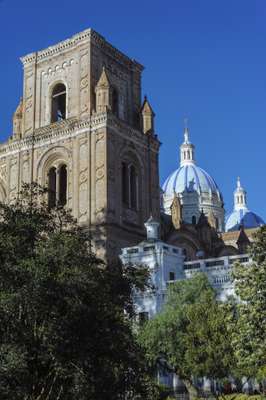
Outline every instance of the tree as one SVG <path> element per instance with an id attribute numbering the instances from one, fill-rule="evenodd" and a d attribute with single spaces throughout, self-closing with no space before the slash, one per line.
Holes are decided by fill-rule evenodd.
<path id="1" fill-rule="evenodd" d="M 46 203 L 39 200 L 45 193 L 36 184 L 24 188 L 18 200 L 12 205 L 0 204 L 0 399 L 44 400 L 93 399 L 98 400 L 128 398 L 149 398 L 151 387 L 147 376 L 142 354 L 131 329 L 134 312 L 132 296 L 133 289 L 143 290 L 146 285 L 147 271 L 128 267 L 122 268 L 119 264 L 106 265 L 90 251 L 90 242 L 88 236 L 76 223 L 67 211 L 62 208 L 47 210 Z"/>
<path id="2" fill-rule="evenodd" d="M 230 333 L 225 322 L 228 317 L 227 307 L 216 300 L 215 293 L 204 274 L 198 274 L 188 280 L 180 281 L 170 286 L 167 295 L 167 302 L 161 313 L 151 320 L 147 322 L 140 333 L 140 342 L 145 350 L 148 361 L 152 365 L 156 365 L 160 359 L 164 358 L 174 371 L 183 381 L 190 394 L 190 398 L 197 398 L 198 392 L 193 383 L 192 375 L 194 378 L 205 377 L 218 380 L 222 380 L 228 376 L 234 365 L 234 359 Z"/>
<path id="3" fill-rule="evenodd" d="M 239 368 L 246 377 L 253 377 L 266 378 L 265 373 L 266 369 L 266 226 L 263 226 L 255 235 L 255 239 L 250 248 L 251 263 L 244 267 L 239 263 L 235 263 L 233 271 L 233 275 L 236 293 L 239 297 L 240 301 L 237 307 L 238 316 L 236 325 L 234 330 L 233 341 Z"/>

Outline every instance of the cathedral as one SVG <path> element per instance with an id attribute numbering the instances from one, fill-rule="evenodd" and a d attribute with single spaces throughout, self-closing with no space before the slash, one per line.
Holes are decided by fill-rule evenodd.
<path id="1" fill-rule="evenodd" d="M 168 177 L 161 187 L 159 180 L 159 156 L 160 142 L 156 133 L 154 123 L 155 114 L 147 98 L 142 99 L 141 86 L 143 66 L 117 49 L 92 29 L 88 29 L 66 40 L 40 51 L 36 51 L 21 58 L 24 71 L 23 93 L 13 117 L 13 131 L 7 142 L 0 144 L 0 201 L 10 203 L 16 198 L 24 183 L 36 182 L 48 189 L 47 201 L 50 209 L 58 204 L 71 210 L 78 223 L 91 235 L 94 251 L 105 260 L 121 258 L 122 262 L 148 266 L 156 291 L 134 296 L 139 319 L 149 318 L 159 312 L 165 300 L 168 285 L 180 279 L 188 279 L 196 272 L 204 272 L 222 300 L 235 293 L 230 273 L 234 261 L 249 263 L 248 247 L 252 241 L 254 232 L 265 223 L 263 219 L 248 209 L 246 192 L 238 178 L 233 196 L 234 208 L 226 218 L 223 196 L 213 177 L 197 165 L 196 152 L 187 126 L 185 126 L 183 142 L 180 147 L 180 164 Z M 174 377 L 167 375 L 164 382 L 172 386 Z"/>
<path id="2" fill-rule="evenodd" d="M 49 189 L 47 199 L 50 209 L 57 204 L 69 208 L 80 225 L 90 233 L 95 251 L 104 259 L 117 257 L 123 249 L 136 246 L 146 238 L 145 224 L 150 217 L 159 224 L 158 237 L 165 244 L 180 249 L 186 263 L 204 259 L 237 256 L 245 253 L 254 232 L 265 221 L 247 208 L 247 195 L 238 178 L 234 198 L 234 210 L 226 219 L 222 193 L 213 178 L 196 164 L 196 149 L 192 143 L 188 126 L 184 130 L 184 140 L 180 147 L 180 166 L 172 172 L 161 187 L 159 180 L 159 156 L 160 142 L 156 133 L 154 123 L 155 114 L 147 98 L 142 99 L 141 86 L 143 66 L 117 49 L 92 29 L 88 29 L 66 40 L 42 50 L 31 53 L 21 58 L 24 71 L 23 95 L 13 116 L 13 132 L 8 141 L 0 145 L 0 201 L 12 202 L 21 189 L 23 183 L 36 182 Z"/>

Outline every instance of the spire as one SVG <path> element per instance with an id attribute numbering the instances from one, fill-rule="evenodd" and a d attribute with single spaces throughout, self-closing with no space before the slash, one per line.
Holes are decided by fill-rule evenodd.
<path id="1" fill-rule="evenodd" d="M 112 94 L 110 82 L 107 72 L 104 66 L 103 67 L 102 72 L 98 82 L 95 88 L 96 100 L 96 112 L 99 113 L 106 112 L 106 110 L 111 109 L 112 109 Z"/>
<path id="2" fill-rule="evenodd" d="M 142 122 L 143 131 L 145 134 L 148 133 L 154 133 L 154 120 L 155 114 L 146 96 L 145 95 L 143 104 L 141 108 Z"/>
<path id="3" fill-rule="evenodd" d="M 194 146 L 189 140 L 189 130 L 187 124 L 187 119 L 185 119 L 184 122 L 184 141 L 182 145 L 180 147 L 180 166 L 186 165 L 189 164 L 195 164 L 194 153 Z"/>
<path id="4" fill-rule="evenodd" d="M 189 144 L 187 143 L 191 143 L 189 141 L 189 137 L 188 122 L 188 118 L 185 118 L 184 121 L 184 143 Z"/>
<path id="5" fill-rule="evenodd" d="M 21 133 L 22 128 L 22 124 L 23 108 L 23 99 L 21 98 L 18 106 L 13 116 L 13 138 L 16 139 L 20 138 L 22 131 Z"/>
<path id="6" fill-rule="evenodd" d="M 111 86 L 110 83 L 107 73 L 107 72 L 104 66 L 103 66 L 101 75 L 99 80 L 96 86 L 97 88 L 104 87 L 106 88 Z"/>
<path id="7" fill-rule="evenodd" d="M 247 209 L 247 196 L 246 192 L 241 185 L 240 178 L 239 176 L 237 179 L 237 186 L 234 192 L 234 209 L 236 210 Z"/>
<path id="8" fill-rule="evenodd" d="M 237 179 L 237 189 L 241 189 L 241 185 L 240 178 L 239 176 Z"/>
<path id="9" fill-rule="evenodd" d="M 240 228 L 239 234 L 236 243 L 238 247 L 240 254 L 242 254 L 246 253 L 249 245 L 250 245 L 250 241 L 246 233 L 245 232 L 243 225 L 241 225 Z"/>

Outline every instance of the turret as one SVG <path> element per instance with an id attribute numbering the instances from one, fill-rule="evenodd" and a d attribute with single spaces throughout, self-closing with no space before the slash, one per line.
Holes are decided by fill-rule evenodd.
<path id="1" fill-rule="evenodd" d="M 250 241 L 244 230 L 244 228 L 242 224 L 240 227 L 240 231 L 236 243 L 238 247 L 240 254 L 245 254 L 248 250 L 248 246 L 250 245 Z"/>
<path id="2" fill-rule="evenodd" d="M 96 97 L 96 112 L 99 113 L 104 112 L 108 109 L 112 110 L 112 92 L 110 82 L 104 66 L 102 72 L 102 73 L 98 82 L 95 89 Z"/>
<path id="3" fill-rule="evenodd" d="M 15 139 L 15 140 L 20 138 L 22 133 L 22 125 L 23 107 L 23 102 L 22 98 L 21 98 L 18 106 L 13 116 L 13 139 Z"/>
<path id="4" fill-rule="evenodd" d="M 141 109 L 142 121 L 142 126 L 144 134 L 150 133 L 154 133 L 154 119 L 155 115 L 149 102 L 148 101 L 146 95 Z"/>
<path id="5" fill-rule="evenodd" d="M 160 223 L 155 220 L 151 215 L 150 217 L 146 223 L 144 224 L 146 229 L 147 235 L 147 240 L 159 240 L 159 231 Z"/>

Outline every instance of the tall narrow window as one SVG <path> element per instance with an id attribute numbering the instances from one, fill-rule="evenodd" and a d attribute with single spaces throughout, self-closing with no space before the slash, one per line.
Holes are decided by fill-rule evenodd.
<path id="1" fill-rule="evenodd" d="M 54 87 L 52 94 L 51 118 L 51 122 L 57 122 L 65 119 L 66 117 L 66 88 L 64 84 L 60 83 Z"/>
<path id="2" fill-rule="evenodd" d="M 59 176 L 58 174 L 59 180 L 59 203 L 62 207 L 63 206 L 66 204 L 67 198 L 67 170 L 66 165 L 62 165 L 59 170 Z"/>
<path id="3" fill-rule="evenodd" d="M 48 207 L 51 208 L 55 207 L 56 203 L 56 170 L 53 166 L 52 168 L 50 168 L 48 175 Z"/>
<path id="4" fill-rule="evenodd" d="M 134 166 L 132 164 L 130 167 L 129 179 L 130 181 L 130 204 L 131 208 L 136 209 L 137 207 L 137 179 L 136 170 Z"/>
<path id="5" fill-rule="evenodd" d="M 129 206 L 129 183 L 128 170 L 128 166 L 124 161 L 122 164 L 122 200 L 124 204 L 125 205 Z"/>
<path id="6" fill-rule="evenodd" d="M 117 116 L 119 116 L 119 106 L 118 97 L 118 93 L 116 89 L 113 89 L 112 96 L 112 109 L 113 113 Z"/>
<path id="7" fill-rule="evenodd" d="M 124 162 L 122 162 L 122 170 L 121 174 L 122 178 L 122 201 L 124 205 L 128 207 L 136 210 L 138 207 L 138 195 L 139 197 L 138 188 L 138 176 L 136 171 L 136 167 L 130 163 Z"/>
<path id="8" fill-rule="evenodd" d="M 192 216 L 192 224 L 195 225 L 196 225 L 196 216 Z"/>

